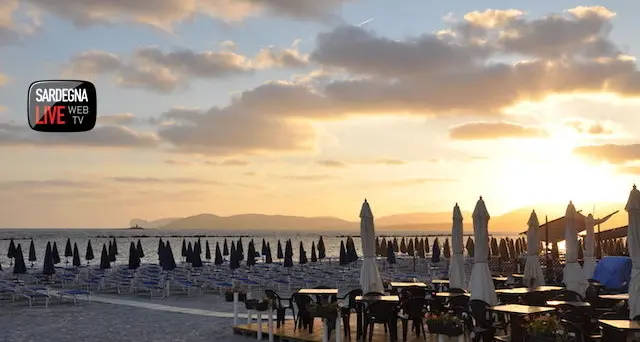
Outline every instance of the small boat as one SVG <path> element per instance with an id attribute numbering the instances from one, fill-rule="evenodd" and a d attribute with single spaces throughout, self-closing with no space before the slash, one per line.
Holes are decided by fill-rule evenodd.
<path id="1" fill-rule="evenodd" d="M 145 228 L 138 226 L 136 223 L 136 225 L 129 228 L 129 229 L 138 230 L 142 230 Z"/>

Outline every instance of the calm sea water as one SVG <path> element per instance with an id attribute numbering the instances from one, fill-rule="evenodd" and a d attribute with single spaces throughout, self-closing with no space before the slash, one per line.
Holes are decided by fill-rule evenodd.
<path id="1" fill-rule="evenodd" d="M 213 232 L 209 230 L 159 230 L 151 229 L 139 230 L 105 229 L 25 229 L 18 230 L 3 229 L 0 232 L 0 265 L 9 266 L 7 252 L 10 238 L 14 238 L 15 244 L 21 243 L 26 264 L 31 265 L 27 260 L 30 240 L 34 240 L 37 259 L 34 266 L 41 267 L 47 242 L 57 243 L 59 253 L 64 263 L 64 250 L 67 238 L 71 238 L 71 243 L 77 243 L 83 265 L 87 262 L 84 258 L 88 241 L 91 240 L 95 259 L 90 263 L 98 264 L 103 243 L 107 244 L 115 235 L 118 247 L 117 263 L 122 264 L 128 263 L 129 249 L 130 242 L 140 239 L 145 255 L 141 262 L 150 263 L 156 263 L 158 259 L 156 254 L 159 236 L 166 241 L 170 241 L 176 261 L 180 260 L 181 247 L 183 238 L 194 243 L 200 235 L 204 257 L 205 242 L 209 241 L 212 257 L 214 256 L 216 243 L 220 244 L 221 251 L 225 237 L 230 248 L 231 240 L 236 241 L 242 236 L 245 253 L 250 239 L 254 240 L 257 252 L 261 251 L 262 239 L 270 243 L 274 260 L 276 260 L 277 244 L 278 239 L 282 242 L 282 248 L 287 238 L 292 240 L 294 251 L 294 262 L 298 259 L 300 242 L 302 241 L 309 259 L 311 255 L 311 245 L 313 241 L 317 242 L 322 234 L 325 245 L 327 257 L 337 258 L 339 254 L 340 241 L 347 239 L 335 232 L 328 233 L 312 232 L 305 233 L 250 231 L 217 231 Z M 418 233 L 396 232 L 396 236 L 416 237 Z M 361 255 L 361 246 L 359 238 L 354 237 L 354 244 Z M 441 244 L 447 236 L 438 236 Z M 433 245 L 434 236 L 428 238 Z M 421 232 L 420 236 L 429 235 Z M 382 232 L 378 234 L 391 235 Z"/>

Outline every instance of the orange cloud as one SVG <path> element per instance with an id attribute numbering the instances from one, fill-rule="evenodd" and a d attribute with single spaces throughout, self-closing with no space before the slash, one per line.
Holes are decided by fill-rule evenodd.
<path id="1" fill-rule="evenodd" d="M 508 138 L 533 138 L 544 137 L 548 135 L 546 131 L 540 128 L 534 127 L 528 127 L 517 124 L 504 122 L 475 122 L 473 123 L 468 123 L 452 127 L 449 131 L 450 138 L 457 140 L 484 140 Z"/>
<path id="2" fill-rule="evenodd" d="M 640 144 L 629 144 L 625 145 L 613 144 L 608 144 L 604 145 L 582 146 L 574 149 L 574 153 L 589 160 L 600 162 L 604 161 L 613 164 L 623 164 L 627 162 L 640 161 Z"/>

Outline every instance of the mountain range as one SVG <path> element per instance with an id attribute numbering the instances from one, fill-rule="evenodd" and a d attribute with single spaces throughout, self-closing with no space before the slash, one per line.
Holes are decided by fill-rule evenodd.
<path id="1" fill-rule="evenodd" d="M 183 229 L 200 230 L 278 230 L 282 231 L 303 230 L 313 231 L 317 230 L 354 232 L 359 228 L 359 221 L 349 221 L 333 217 L 306 217 L 281 215 L 243 214 L 228 216 L 220 216 L 212 214 L 199 214 L 195 216 L 166 218 L 150 221 L 139 219 L 130 220 L 130 226 L 136 225 L 146 228 L 177 230 Z M 417 212 L 378 217 L 375 221 L 377 231 L 406 231 L 445 232 L 451 229 L 452 212 Z M 527 229 L 527 224 L 532 208 L 519 208 L 491 218 L 489 228 L 491 232 L 518 233 Z M 597 207 L 596 217 L 601 217 L 619 209 L 620 212 L 602 225 L 602 230 L 627 225 L 628 219 L 622 203 L 599 203 Z M 541 224 L 545 223 L 545 216 L 550 220 L 563 216 L 566 206 L 546 204 L 534 206 Z M 467 233 L 472 231 L 472 220 L 470 212 L 463 212 L 464 221 L 464 229 Z M 583 215 L 589 213 L 593 209 L 583 209 Z"/>

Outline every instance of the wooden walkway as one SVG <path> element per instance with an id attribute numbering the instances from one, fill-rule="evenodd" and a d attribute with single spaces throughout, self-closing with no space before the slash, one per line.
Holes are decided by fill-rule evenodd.
<path id="1" fill-rule="evenodd" d="M 321 319 L 317 318 L 314 321 L 313 333 L 309 333 L 307 329 L 294 331 L 294 325 L 293 320 L 286 320 L 285 325 L 276 330 L 275 320 L 273 324 L 274 330 L 274 340 L 285 342 L 322 342 L 324 327 Z M 471 341 L 468 336 L 453 337 L 451 338 L 427 333 L 426 340 L 423 336 L 417 337 L 410 331 L 407 337 L 407 342 L 464 342 Z M 233 327 L 234 333 L 247 336 L 247 342 L 251 339 L 257 339 L 258 327 L 256 322 L 251 324 L 241 324 Z M 381 324 L 374 327 L 373 342 L 385 342 L 389 341 L 388 335 Z M 354 315 L 350 318 L 351 328 L 351 341 L 356 341 L 356 316 Z M 268 340 L 269 336 L 268 331 L 268 325 L 265 318 L 263 318 L 262 336 L 263 340 Z M 402 342 L 402 327 L 400 321 L 398 324 L 398 341 Z M 344 336 L 344 331 L 341 324 L 341 342 L 349 342 L 348 338 Z M 332 335 L 329 341 L 336 341 L 335 336 L 336 332 L 332 329 Z M 411 322 L 408 327 L 411 329 Z"/>

